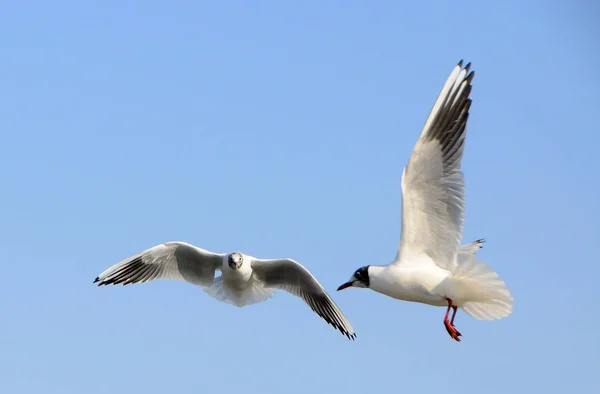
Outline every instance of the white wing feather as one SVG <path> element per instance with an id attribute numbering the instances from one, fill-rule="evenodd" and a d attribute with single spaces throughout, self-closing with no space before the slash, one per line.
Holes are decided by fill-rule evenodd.
<path id="1" fill-rule="evenodd" d="M 453 70 L 441 91 L 431 111 L 402 176 L 402 233 L 395 264 L 402 264 L 410 260 L 412 256 L 426 254 L 436 264 L 445 269 L 451 270 L 456 266 L 457 254 L 462 236 L 464 217 L 464 187 L 463 174 L 460 168 L 464 145 L 466 125 L 471 101 L 469 97 L 474 72 L 469 73 L 470 64 L 463 68 L 461 61 Z"/>
<path id="2" fill-rule="evenodd" d="M 297 262 L 291 259 L 254 259 L 252 263 L 252 268 L 255 276 L 259 280 L 268 288 L 277 288 L 288 292 L 303 299 L 315 313 L 350 339 L 355 339 L 356 335 L 350 323 L 316 278 L 303 266 Z"/>
<path id="3" fill-rule="evenodd" d="M 109 285 L 141 283 L 157 279 L 175 279 L 201 286 L 208 286 L 213 283 L 215 271 L 221 267 L 224 255 L 213 253 L 183 242 L 167 242 L 153 247 L 120 262 L 108 268 L 97 277 L 94 283 L 98 283 L 98 286 Z"/>

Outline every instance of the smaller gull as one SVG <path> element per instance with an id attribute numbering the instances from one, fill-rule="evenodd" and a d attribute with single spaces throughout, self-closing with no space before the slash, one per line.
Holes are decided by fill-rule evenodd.
<path id="1" fill-rule="evenodd" d="M 303 299 L 315 313 L 350 339 L 354 340 L 356 335 L 351 325 L 340 310 L 321 285 L 305 267 L 291 259 L 260 259 L 237 252 L 226 254 L 217 254 L 183 242 L 168 242 L 149 249 L 116 264 L 101 273 L 94 281 L 98 286 L 141 283 L 159 279 L 175 279 L 201 286 L 206 293 L 220 301 L 240 307 L 264 301 L 274 295 L 276 289 L 284 290 Z M 222 274 L 215 278 L 215 273 L 218 269 Z"/>
<path id="2" fill-rule="evenodd" d="M 493 320 L 508 316 L 512 312 L 513 299 L 503 280 L 483 262 L 476 259 L 476 251 L 481 247 L 483 240 L 460 246 L 464 221 L 464 188 L 463 173 L 460 169 L 465 140 L 467 121 L 471 104 L 470 95 L 474 73 L 469 71 L 470 63 L 463 67 L 460 61 L 446 81 L 431 111 L 402 176 L 402 226 L 401 239 L 394 262 L 386 266 L 367 265 L 356 270 L 349 281 L 339 286 L 338 291 L 350 287 L 368 288 L 396 299 L 446 307 L 444 325 L 451 338 L 459 342 L 461 334 L 453 325 L 458 307 L 476 319 Z M 453 313 L 449 320 L 450 309 Z"/>

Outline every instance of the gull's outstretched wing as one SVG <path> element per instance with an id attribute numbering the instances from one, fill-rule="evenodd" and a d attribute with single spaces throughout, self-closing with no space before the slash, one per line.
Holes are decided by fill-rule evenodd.
<path id="1" fill-rule="evenodd" d="M 473 72 L 469 72 L 470 63 L 463 68 L 461 60 L 453 70 L 442 89 L 428 117 L 419 139 L 414 148 L 408 164 L 404 169 L 402 179 L 402 233 L 395 264 L 413 260 L 408 256 L 427 255 L 440 267 L 451 270 L 456 264 L 457 254 L 462 236 L 464 217 L 464 185 L 463 174 L 460 169 L 465 139 L 465 131 L 471 103 L 469 96 L 472 86 Z"/>
<path id="2" fill-rule="evenodd" d="M 475 257 L 476 253 L 479 249 L 483 247 L 483 243 L 485 242 L 485 239 L 479 239 L 475 241 L 468 244 L 465 244 L 460 247 L 458 253 L 458 261 L 459 263 L 464 260 L 468 258 Z"/>
<path id="3" fill-rule="evenodd" d="M 220 269 L 224 255 L 216 254 L 183 242 L 167 242 L 144 251 L 112 266 L 100 274 L 94 281 L 99 286 L 120 284 L 124 285 L 147 282 L 156 279 L 173 279 L 185 281 L 200 286 L 210 286 L 213 282 L 216 269 Z"/>
<path id="4" fill-rule="evenodd" d="M 356 335 L 351 325 L 338 307 L 320 284 L 308 270 L 300 264 L 293 260 L 289 259 L 254 259 L 252 263 L 252 267 L 255 277 L 267 287 L 278 288 L 286 291 L 301 298 L 309 305 L 311 309 L 327 322 L 333 326 L 350 339 L 355 339 Z"/>

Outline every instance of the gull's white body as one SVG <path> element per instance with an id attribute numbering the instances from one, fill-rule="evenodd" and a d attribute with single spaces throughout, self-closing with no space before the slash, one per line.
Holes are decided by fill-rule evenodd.
<path id="1" fill-rule="evenodd" d="M 470 64 L 463 68 L 461 61 L 449 76 L 434 105 L 402 175 L 402 234 L 395 261 L 387 266 L 366 266 L 356 271 L 349 281 L 337 290 L 351 286 L 367 287 L 396 299 L 438 306 L 457 306 L 475 318 L 490 320 L 505 317 L 512 312 L 513 299 L 503 280 L 483 262 L 476 260 L 476 253 L 483 241 L 479 241 L 461 246 L 464 220 L 464 185 L 463 174 L 460 168 L 466 133 L 466 126 L 471 102 L 470 95 L 473 73 L 469 73 Z M 361 273 L 365 268 L 368 274 Z"/>
<path id="2" fill-rule="evenodd" d="M 371 266 L 369 270 L 371 277 L 370 288 L 385 295 L 401 300 L 422 303 L 437 306 L 448 306 L 447 298 L 452 299 L 454 305 L 461 307 L 468 301 L 477 301 L 470 292 L 465 290 L 465 286 L 476 290 L 477 286 L 467 277 L 463 279 L 460 275 L 462 271 L 458 270 L 454 273 L 437 265 L 430 256 L 423 254 L 415 254 L 405 262 L 397 261 L 387 266 Z M 458 261 L 464 267 L 474 262 L 484 264 L 475 261 L 475 251 L 480 248 L 483 241 L 479 240 L 461 247 L 458 256 Z"/>
<path id="3" fill-rule="evenodd" d="M 423 303 L 436 306 L 446 306 L 447 302 L 443 294 L 435 290 L 438 285 L 451 275 L 451 273 L 436 266 L 430 266 L 424 269 L 418 266 L 400 267 L 391 265 L 389 266 L 371 266 L 369 272 L 371 280 L 370 284 L 370 288 L 378 292 L 397 299 L 406 301 Z"/>
<path id="4" fill-rule="evenodd" d="M 227 263 L 226 257 L 224 255 L 221 270 L 221 277 L 224 284 L 233 293 L 243 293 L 253 286 L 256 285 L 252 277 L 252 271 L 251 264 L 244 264 L 237 270 L 232 269 Z M 255 260 L 255 257 L 244 254 L 244 260 Z M 255 300 L 252 298 L 242 304 L 246 305 Z M 274 290 L 269 293 L 274 294 Z"/>

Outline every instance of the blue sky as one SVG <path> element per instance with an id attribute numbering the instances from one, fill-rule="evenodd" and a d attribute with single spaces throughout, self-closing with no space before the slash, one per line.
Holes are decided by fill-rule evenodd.
<path id="1" fill-rule="evenodd" d="M 527 393 L 597 392 L 600 349 L 597 285 L 600 206 L 598 111 L 600 107 L 599 7 L 591 2 L 356 2 L 246 2 L 146 1 L 64 2 L 25 1 L 2 4 L 0 13 L 2 154 L 0 172 L 5 190 L 0 195 L 0 247 L 3 263 L 0 278 L 0 391 L 8 393 L 234 393 L 376 392 Z M 498 322 L 481 322 L 459 313 L 456 323 L 464 338 L 460 344 L 449 339 L 442 324 L 444 309 L 397 301 L 367 290 L 334 291 L 356 268 L 368 264 L 387 264 L 394 258 L 400 230 L 400 175 L 436 96 L 457 60 L 471 61 L 476 74 L 464 165 L 467 186 L 465 243 L 485 236 L 487 243 L 478 255 L 500 273 L 516 298 L 513 315 Z M 357 331 L 358 341 L 351 343 L 318 318 L 302 301 L 282 292 L 268 302 L 240 309 L 212 300 L 197 287 L 168 281 L 125 287 L 98 288 L 91 283 L 98 273 L 114 263 L 153 245 L 179 239 L 216 252 L 239 250 L 260 257 L 291 257 L 306 265 L 332 294 Z"/>

